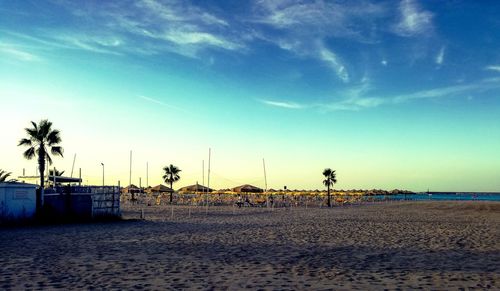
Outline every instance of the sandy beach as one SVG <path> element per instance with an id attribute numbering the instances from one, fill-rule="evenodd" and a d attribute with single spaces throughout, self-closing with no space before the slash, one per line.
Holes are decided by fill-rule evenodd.
<path id="1" fill-rule="evenodd" d="M 172 208 L 168 206 L 123 206 L 124 222 L 38 226 L 0 229 L 0 289 L 72 289 L 76 288 L 119 289 L 165 289 L 234 290 L 238 289 L 293 290 L 357 289 L 362 290 L 405 289 L 457 289 L 461 288 L 500 289 L 500 203 L 488 202 L 396 202 L 328 209 L 294 208 L 287 210 L 283 209 L 211 207 L 206 214 L 205 208 L 180 206 Z M 144 208 L 145 220 L 139 220 L 140 208 Z"/>

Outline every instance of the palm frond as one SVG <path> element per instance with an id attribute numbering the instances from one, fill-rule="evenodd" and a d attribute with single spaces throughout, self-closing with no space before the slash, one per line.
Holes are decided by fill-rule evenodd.
<path id="1" fill-rule="evenodd" d="M 25 130 L 28 136 L 33 140 L 38 140 L 36 141 L 40 140 L 39 138 L 39 134 L 37 129 L 29 128 L 25 128 Z"/>
<path id="2" fill-rule="evenodd" d="M 54 146 L 52 147 L 51 148 L 51 153 L 54 155 L 58 155 L 62 157 L 63 157 L 63 148 L 59 146 Z"/>
<path id="3" fill-rule="evenodd" d="M 9 172 L 3 171 L 5 170 L 0 170 L 0 182 L 8 182 L 7 179 L 10 175 L 11 177 L 11 173 Z M 12 181 L 14 180 L 9 180 L 9 182 Z"/>
<path id="4" fill-rule="evenodd" d="M 29 139 L 24 138 L 20 140 L 18 146 L 27 146 L 31 147 L 32 145 L 32 141 Z"/>
<path id="5" fill-rule="evenodd" d="M 31 147 L 27 149 L 23 154 L 23 155 L 26 159 L 31 160 L 35 155 L 35 153 L 36 151 L 34 147 Z"/>
<path id="6" fill-rule="evenodd" d="M 45 140 L 48 136 L 51 130 L 52 123 L 49 121 L 45 119 L 46 120 L 41 120 L 39 123 L 39 129 L 38 131 L 40 140 Z"/>
<path id="7" fill-rule="evenodd" d="M 47 144 L 50 146 L 57 144 L 61 142 L 60 133 L 60 131 L 58 130 L 53 130 L 49 132 L 47 136 Z"/>

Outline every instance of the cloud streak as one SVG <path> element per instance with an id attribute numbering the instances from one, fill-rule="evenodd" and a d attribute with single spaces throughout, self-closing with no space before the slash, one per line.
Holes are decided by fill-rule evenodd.
<path id="1" fill-rule="evenodd" d="M 500 65 L 491 65 L 486 67 L 485 66 L 485 70 L 495 71 L 496 72 L 500 72 Z"/>
<path id="2" fill-rule="evenodd" d="M 21 61 L 28 62 L 40 61 L 40 58 L 36 55 L 33 54 L 8 45 L 0 44 L 0 53 L 7 55 Z"/>
<path id="3" fill-rule="evenodd" d="M 294 102 L 285 101 L 281 101 L 265 100 L 259 99 L 260 102 L 267 105 L 271 106 L 284 108 L 289 109 L 300 109 L 304 108 L 304 106 Z"/>
<path id="4" fill-rule="evenodd" d="M 500 88 L 500 78 L 488 78 L 469 84 L 443 87 L 419 91 L 408 94 L 403 94 L 384 98 L 376 96 L 370 96 L 369 91 L 371 89 L 366 89 L 354 92 L 351 92 L 350 96 L 342 101 L 323 104 L 319 106 L 329 110 L 358 110 L 376 107 L 381 105 L 396 104 L 404 103 L 416 100 L 433 99 L 437 99 L 462 95 L 467 95 L 473 93 L 480 93 Z"/>
<path id="5" fill-rule="evenodd" d="M 163 106 L 176 110 L 184 112 L 188 112 L 183 109 L 166 103 L 157 99 L 149 97 L 143 95 L 139 95 L 138 98 L 149 102 L 155 104 Z"/>
<path id="6" fill-rule="evenodd" d="M 373 108 L 384 105 L 394 105 L 419 100 L 426 100 L 437 99 L 464 95 L 470 101 L 470 93 L 480 93 L 500 88 L 500 78 L 489 78 L 468 84 L 443 87 L 419 91 L 413 93 L 382 97 L 370 94 L 374 88 L 369 81 L 363 82 L 347 90 L 342 91 L 340 95 L 346 97 L 340 101 L 305 104 L 300 104 L 289 102 L 281 102 L 266 100 L 258 100 L 268 105 L 285 108 L 299 109 L 306 108 L 316 108 L 322 111 L 359 111 L 365 109 Z"/>
<path id="7" fill-rule="evenodd" d="M 445 47 L 443 46 L 438 53 L 436 57 L 435 61 L 437 65 L 442 65 L 444 60 L 445 51 Z"/>

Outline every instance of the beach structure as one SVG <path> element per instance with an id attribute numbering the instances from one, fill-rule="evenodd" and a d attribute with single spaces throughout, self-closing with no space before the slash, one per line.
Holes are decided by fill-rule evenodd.
<path id="1" fill-rule="evenodd" d="M 164 185 L 160 184 L 160 185 L 155 186 L 148 189 L 149 193 L 173 193 L 174 191 L 174 190 Z"/>
<path id="2" fill-rule="evenodd" d="M 50 175 L 46 174 L 44 179 L 45 183 L 44 184 L 45 187 L 52 187 L 55 185 L 64 185 L 68 184 L 75 185 L 77 184 L 80 185 L 83 179 L 79 178 L 70 177 L 59 175 Z M 19 176 L 17 179 L 22 182 L 39 185 L 40 183 L 40 176 Z"/>
<path id="3" fill-rule="evenodd" d="M 203 192 L 207 193 L 208 192 L 213 192 L 213 189 L 197 184 L 193 184 L 195 185 L 191 185 L 183 187 L 178 190 L 179 193 L 190 193 Z"/>
<path id="4" fill-rule="evenodd" d="M 33 218 L 36 211 L 36 189 L 39 185 L 32 184 L 13 182 L 7 183 L 0 183 L 0 222 L 5 221 L 12 221 Z"/>
<path id="5" fill-rule="evenodd" d="M 232 191 L 238 193 L 263 193 L 264 191 L 264 190 L 255 186 L 247 184 L 245 184 L 240 186 L 232 188 Z"/>
<path id="6" fill-rule="evenodd" d="M 140 193 L 141 191 L 141 189 L 135 185 L 133 184 L 131 184 L 127 186 L 123 188 L 122 188 L 121 192 L 124 194 L 128 193 L 129 194 L 133 194 Z"/>
<path id="7" fill-rule="evenodd" d="M 87 219 L 103 217 L 117 217 L 121 216 L 120 203 L 120 187 L 116 186 L 66 186 L 64 187 L 54 187 L 46 190 L 44 194 L 44 203 L 50 215 L 56 218 L 66 218 Z"/>

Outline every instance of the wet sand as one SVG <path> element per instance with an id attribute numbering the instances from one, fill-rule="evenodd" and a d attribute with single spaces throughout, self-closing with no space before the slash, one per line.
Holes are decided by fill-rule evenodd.
<path id="1" fill-rule="evenodd" d="M 398 202 L 389 204 L 366 205 L 328 209 L 308 208 L 278 209 L 211 207 L 207 215 L 203 207 L 174 207 L 174 217 L 169 206 L 144 206 L 145 220 L 130 220 L 139 218 L 141 206 L 125 206 L 123 211 L 125 222 L 43 226 L 0 229 L 0 289 L 72 289 L 77 288 L 120 289 L 199 289 L 234 290 L 238 289 L 295 290 L 355 289 L 364 290 L 403 289 L 457 289 L 461 288 L 500 289 L 500 203 L 482 202 Z"/>

